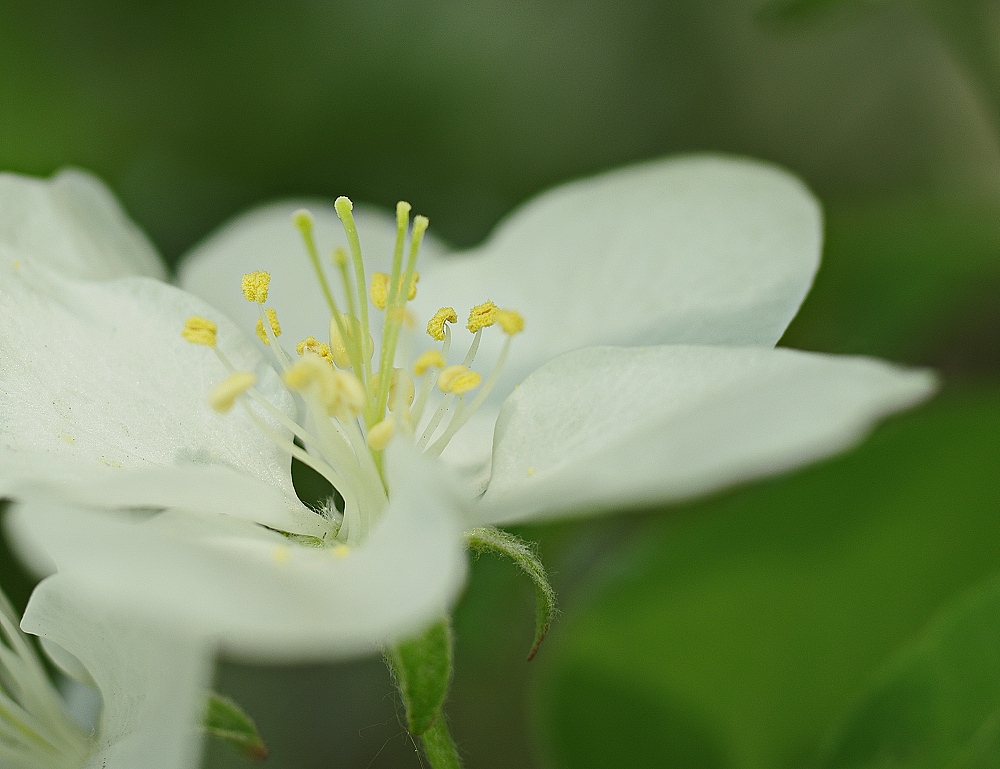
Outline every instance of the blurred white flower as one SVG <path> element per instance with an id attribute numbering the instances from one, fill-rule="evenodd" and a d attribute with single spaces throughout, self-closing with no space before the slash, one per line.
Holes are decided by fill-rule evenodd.
<path id="1" fill-rule="evenodd" d="M 151 601 L 214 632 L 223 644 L 245 654 L 294 657 L 344 653 L 385 643 L 445 610 L 463 580 L 461 527 L 531 520 L 558 514 L 683 499 L 830 455 L 856 441 L 882 416 L 920 401 L 933 390 L 933 376 L 873 360 L 773 349 L 811 284 L 820 257 L 821 225 L 817 204 L 800 182 L 774 167 L 745 160 L 692 157 L 649 163 L 558 188 L 514 213 L 481 248 L 468 255 L 451 255 L 429 238 L 420 250 L 419 287 L 405 248 L 408 206 L 393 219 L 337 204 L 350 238 L 329 206 L 296 217 L 316 264 L 333 278 L 320 282 L 289 219 L 298 205 L 266 206 L 231 223 L 184 261 L 180 284 L 205 300 L 147 278 L 82 281 L 118 274 L 109 262 L 149 274 L 146 251 L 114 233 L 134 230 L 120 214 L 105 216 L 87 255 L 37 234 L 25 252 L 17 221 L 0 230 L 0 311 L 6 331 L 0 342 L 0 432 L 5 452 L 0 491 L 23 501 L 13 518 L 21 542 L 97 589 L 134 602 Z M 327 477 L 344 496 L 345 509 L 309 510 L 297 500 L 288 475 L 291 453 Z M 167 511 L 141 523 L 98 512 L 43 509 L 30 502 L 54 497 L 91 508 L 150 508 Z M 410 319 L 431 323 L 433 342 L 418 350 Z M 50 233 L 75 232 L 77 224 L 54 209 Z M 468 311 L 468 351 L 449 327 Z M 260 336 L 265 346 L 251 341 L 227 317 Z M 280 346 L 287 337 L 301 341 L 297 356 Z M 412 240 L 418 247 L 424 222 L 417 219 Z M 71 262 L 76 278 L 51 268 Z M 52 256 L 66 247 L 76 260 Z M 289 391 L 303 397 L 299 414 Z"/>
<path id="2" fill-rule="evenodd" d="M 13 769 L 133 769 L 138 766 L 177 769 L 198 766 L 201 736 L 197 719 L 204 707 L 210 659 L 206 646 L 190 638 L 149 625 L 133 614 L 126 619 L 77 591 L 58 575 L 43 582 L 35 591 L 21 624 L 24 629 L 41 637 L 52 660 L 68 674 L 100 692 L 100 713 L 95 729 L 86 729 L 71 715 L 69 705 L 47 676 L 43 663 L 27 636 L 18 628 L 17 617 L 6 598 L 0 593 L 0 765 Z"/>

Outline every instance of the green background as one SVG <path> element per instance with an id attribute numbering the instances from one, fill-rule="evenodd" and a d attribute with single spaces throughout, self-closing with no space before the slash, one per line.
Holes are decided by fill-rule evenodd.
<path id="1" fill-rule="evenodd" d="M 808 181 L 827 207 L 827 247 L 815 288 L 782 343 L 818 351 L 871 354 L 939 369 L 945 386 L 935 402 L 885 423 L 860 449 L 817 466 L 679 508 L 639 511 L 518 531 L 539 543 L 560 595 L 562 613 L 535 661 L 525 663 L 533 626 L 531 590 L 507 563 L 480 558 L 456 617 L 457 669 L 447 712 L 469 767 L 749 769 L 996 766 L 1000 677 L 987 661 L 1000 659 L 1000 546 L 1000 189 L 998 9 L 992 0 L 933 2 L 696 0 L 604 2 L 577 0 L 434 0 L 390 3 L 85 0 L 59 3 L 0 0 L 0 168 L 39 175 L 76 164 L 104 177 L 171 262 L 227 217 L 250 204 L 285 195 L 341 195 L 388 206 L 403 197 L 431 219 L 435 233 L 459 246 L 477 243 L 506 211 L 546 186 L 628 161 L 697 149 L 749 154 L 783 164 Z M 419 767 L 383 667 L 374 659 L 345 665 L 263 669 L 224 663 L 217 684 L 254 714 L 272 750 L 270 767 Z M 1 582 L 22 604 L 30 588 L 7 553 Z M 249 765 L 222 745 L 210 744 L 204 765 L 218 769 Z"/>

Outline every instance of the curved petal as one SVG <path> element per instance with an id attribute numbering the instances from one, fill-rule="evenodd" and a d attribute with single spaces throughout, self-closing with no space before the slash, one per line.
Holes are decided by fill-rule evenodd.
<path id="1" fill-rule="evenodd" d="M 835 453 L 858 441 L 880 417 L 920 402 L 934 390 L 936 380 L 928 371 L 902 369 L 873 359 L 821 355 L 784 349 L 668 346 L 647 348 L 588 348 L 558 357 L 528 378 L 505 403 L 496 430 L 491 481 L 482 501 L 481 516 L 492 522 L 512 522 L 595 508 L 682 500 L 752 478 L 778 473 Z"/>
<path id="2" fill-rule="evenodd" d="M 774 166 L 751 160 L 711 156 L 689 156 L 653 161 L 557 187 L 512 213 L 481 248 L 467 256 L 447 260 L 424 273 L 415 305 L 424 314 L 452 304 L 461 312 L 488 298 L 503 307 L 519 309 L 527 320 L 526 330 L 516 340 L 504 385 L 496 391 L 504 396 L 533 369 L 562 352 L 589 345 L 707 344 L 718 345 L 774 345 L 804 299 L 819 263 L 822 224 L 818 203 L 799 180 Z M 484 360 L 491 362 L 498 340 L 484 336 Z"/>
<path id="3" fill-rule="evenodd" d="M 165 268 L 155 249 L 139 228 L 132 223 L 113 195 L 96 177 L 77 169 L 67 169 L 46 180 L 6 173 L 0 174 L 0 244 L 20 251 L 45 264 L 73 277 L 102 280 L 134 275 L 165 278 Z"/>
<path id="4" fill-rule="evenodd" d="M 207 405 L 207 393 L 228 373 L 211 348 L 187 343 L 179 333 L 189 315 L 213 315 L 219 324 L 219 346 L 240 370 L 257 370 L 259 391 L 285 413 L 292 413 L 293 402 L 270 367 L 229 322 L 194 297 L 168 285 L 139 277 L 99 283 L 72 280 L 31 261 L 16 261 L 0 251 L 0 316 L 5 332 L 0 339 L 0 448 L 15 457 L 0 467 L 0 492 L 31 479 L 68 479 L 72 472 L 93 473 L 90 491 L 105 477 L 110 495 L 118 494 L 114 472 L 221 465 L 281 490 L 293 500 L 289 457 L 240 409 L 219 416 Z M 268 418 L 274 430 L 284 429 Z"/>
<path id="5" fill-rule="evenodd" d="M 123 607 L 152 607 L 157 616 L 218 640 L 224 650 L 246 658 L 268 660 L 328 659 L 368 652 L 414 632 L 446 611 L 463 583 L 466 565 L 460 505 L 432 462 L 408 453 L 392 452 L 391 504 L 367 541 L 352 551 L 303 545 L 264 528 L 225 516 L 206 517 L 167 513 L 140 524 L 92 512 L 62 509 L 39 504 L 17 505 L 8 517 L 17 543 L 32 542 L 50 553 L 61 573 L 98 595 L 110 596 Z"/>
<path id="6" fill-rule="evenodd" d="M 22 628 L 65 650 L 83 665 L 101 692 L 103 703 L 95 753 L 84 769 L 133 769 L 140 766 L 161 769 L 192 769 L 198 765 L 201 741 L 200 722 L 211 677 L 212 647 L 133 611 L 127 614 L 109 603 L 84 594 L 67 578 L 57 575 L 42 582 L 33 593 L 22 622 Z"/>
<path id="7" fill-rule="evenodd" d="M 330 313 L 299 232 L 291 222 L 292 213 L 301 207 L 312 211 L 315 221 L 315 238 L 326 269 L 327 280 L 343 312 L 347 307 L 341 288 L 342 282 L 330 258 L 334 247 L 348 248 L 343 228 L 330 201 L 303 200 L 278 202 L 251 210 L 225 225 L 186 256 L 179 267 L 178 284 L 222 310 L 246 329 L 252 329 L 257 319 L 257 309 L 243 298 L 239 287 L 243 274 L 256 270 L 268 270 L 272 276 L 269 305 L 276 310 L 284 331 L 293 344 L 309 335 L 324 341 L 327 337 Z M 396 235 L 395 217 L 387 212 L 357 205 L 354 210 L 368 277 L 373 272 L 390 270 Z M 425 237 L 421 252 L 421 265 L 444 250 L 432 237 Z"/>

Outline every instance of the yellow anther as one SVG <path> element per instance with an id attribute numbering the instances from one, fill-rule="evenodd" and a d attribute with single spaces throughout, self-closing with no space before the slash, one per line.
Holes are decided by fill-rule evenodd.
<path id="1" fill-rule="evenodd" d="M 515 335 L 523 331 L 524 327 L 524 319 L 522 315 L 514 310 L 498 310 L 496 314 L 496 321 L 505 333 L 511 336 Z"/>
<path id="2" fill-rule="evenodd" d="M 226 413 L 232 408 L 237 398 L 253 386 L 257 378 L 252 372 L 235 372 L 214 387 L 209 393 L 208 402 L 213 409 L 220 413 Z"/>
<path id="3" fill-rule="evenodd" d="M 432 349 L 424 352 L 417 358 L 414 364 L 413 371 L 416 376 L 422 376 L 431 368 L 437 368 L 442 369 L 446 366 L 446 361 L 440 350 Z"/>
<path id="4" fill-rule="evenodd" d="M 337 558 L 343 558 L 349 555 L 351 551 L 350 547 L 344 544 L 340 543 L 330 549 L 330 556 Z"/>
<path id="5" fill-rule="evenodd" d="M 389 283 L 390 277 L 387 273 L 377 272 L 372 275 L 370 286 L 370 296 L 373 305 L 379 309 L 384 310 L 387 306 L 389 294 Z"/>
<path id="6" fill-rule="evenodd" d="M 337 383 L 343 411 L 351 415 L 356 416 L 362 412 L 367 402 L 367 397 L 361 381 L 352 373 L 344 371 L 336 372 Z"/>
<path id="7" fill-rule="evenodd" d="M 356 338 L 360 333 L 360 324 L 356 317 L 341 313 L 341 318 L 348 335 L 348 340 L 344 340 L 341 335 L 335 318 L 331 318 L 329 326 L 330 348 L 334 362 L 339 368 L 345 369 L 350 368 L 351 364 L 349 350 L 357 350 Z M 374 347 L 374 340 L 369 332 L 364 352 L 369 360 L 373 357 Z"/>
<path id="8" fill-rule="evenodd" d="M 199 316 L 191 316 L 186 320 L 183 328 L 181 334 L 184 339 L 192 343 L 213 347 L 216 345 L 217 326 L 215 322 Z"/>
<path id="9" fill-rule="evenodd" d="M 313 337 L 309 336 L 301 341 L 296 346 L 296 352 L 301 356 L 308 351 L 321 357 L 329 363 L 335 361 L 330 348 L 326 343 L 320 342 Z"/>
<path id="10" fill-rule="evenodd" d="M 458 318 L 456 311 L 451 307 L 443 307 L 437 311 L 434 315 L 428 322 L 426 331 L 429 336 L 438 341 L 443 341 L 445 338 L 445 323 L 456 323 Z"/>
<path id="11" fill-rule="evenodd" d="M 370 283 L 370 295 L 373 305 L 382 310 L 385 310 L 388 303 L 390 282 L 390 276 L 385 273 L 377 272 L 372 275 Z M 416 285 L 419 280 L 419 273 L 414 272 L 407 295 L 407 301 L 414 299 L 416 295 Z M 403 278 L 402 275 L 399 280 L 400 287 L 402 286 Z"/>
<path id="12" fill-rule="evenodd" d="M 315 366 L 311 363 L 310 356 L 304 356 L 302 360 L 295 363 L 284 373 L 283 380 L 288 387 L 296 391 L 303 391 L 310 385 L 317 381 L 318 375 L 316 371 Z"/>
<path id="13" fill-rule="evenodd" d="M 272 308 L 267 308 L 266 313 L 271 331 L 274 337 L 279 337 L 281 334 L 281 328 L 277 316 L 276 310 Z M 256 325 L 256 334 L 265 345 L 271 345 L 267 334 L 262 319 L 258 317 Z"/>
<path id="14" fill-rule="evenodd" d="M 441 391 L 457 395 L 462 395 L 475 389 L 482 383 L 482 377 L 479 373 L 472 371 L 462 364 L 456 364 L 447 367 L 441 372 L 438 378 L 438 386 Z"/>
<path id="15" fill-rule="evenodd" d="M 368 431 L 366 437 L 366 441 L 371 450 L 380 451 L 387 447 L 394 434 L 396 427 L 395 418 L 389 417 L 372 426 Z"/>
<path id="16" fill-rule="evenodd" d="M 247 301 L 253 302 L 261 304 L 267 301 L 270 278 L 269 272 L 265 271 L 254 271 L 243 275 L 242 281 L 242 291 Z"/>
<path id="17" fill-rule="evenodd" d="M 333 252 L 333 261 L 338 268 L 346 267 L 348 259 L 347 252 L 341 247 L 336 247 Z"/>
<path id="18" fill-rule="evenodd" d="M 390 411 L 394 411 L 396 404 L 400 402 L 400 398 L 405 398 L 407 407 L 413 402 L 415 390 L 413 382 L 407 372 L 398 368 L 393 368 L 389 388 L 388 407 Z M 379 389 L 381 372 L 376 372 L 370 381 L 370 388 L 373 400 Z"/>
<path id="19" fill-rule="evenodd" d="M 324 407 L 328 415 L 344 418 L 354 416 L 362 411 L 366 403 L 366 398 L 363 387 L 360 382 L 353 374 L 335 370 L 319 356 L 305 350 L 302 358 L 294 363 L 285 373 L 283 378 L 287 386 L 293 390 L 310 394 L 317 398 Z"/>
<path id="20" fill-rule="evenodd" d="M 469 315 L 466 328 L 471 332 L 475 333 L 484 328 L 491 326 L 497 321 L 498 308 L 492 301 L 487 301 L 472 308 Z"/>
<path id="21" fill-rule="evenodd" d="M 401 369 L 394 369 L 389 394 L 388 407 L 390 411 L 396 411 L 398 406 L 409 407 L 413 402 L 415 394 L 415 389 L 413 381 L 407 372 Z"/>

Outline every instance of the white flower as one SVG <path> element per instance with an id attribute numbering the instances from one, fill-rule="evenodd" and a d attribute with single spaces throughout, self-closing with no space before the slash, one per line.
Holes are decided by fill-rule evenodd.
<path id="1" fill-rule="evenodd" d="M 683 499 L 830 455 L 858 440 L 878 418 L 927 397 L 934 378 L 870 359 L 837 357 L 773 348 L 807 292 L 818 263 L 822 227 L 817 204 L 799 182 L 771 166 L 743 160 L 691 156 L 641 165 L 553 190 L 515 214 L 475 253 L 454 257 L 429 239 L 421 247 L 418 291 L 404 313 L 393 302 L 409 284 L 399 264 L 409 207 L 401 207 L 397 221 L 365 211 L 356 215 L 366 261 L 363 289 L 369 289 L 399 331 L 383 331 L 382 314 L 356 292 L 358 248 L 326 207 L 295 218 L 319 262 L 337 245 L 352 252 L 325 265 L 331 283 L 340 271 L 348 290 L 322 290 L 289 219 L 296 206 L 268 206 L 233 222 L 188 258 L 180 282 L 224 313 L 176 289 L 143 278 L 81 283 L 46 267 L 45 245 L 28 256 L 0 235 L 0 313 L 7 331 L 0 341 L 0 432 L 6 452 L 0 490 L 25 501 L 14 518 L 20 538 L 48 551 L 60 569 L 121 600 L 152 601 L 215 632 L 224 645 L 251 655 L 328 655 L 382 644 L 445 609 L 463 579 L 460 525 L 501 524 L 563 513 Z M 344 495 L 347 508 L 310 512 L 296 500 L 287 475 L 291 451 L 329 478 Z M 433 330 L 443 344 L 417 342 L 406 321 L 453 307 L 472 312 L 469 353 L 446 323 Z M 139 524 L 96 512 L 45 512 L 27 503 L 54 495 L 95 508 L 153 507 L 167 512 Z M 376 386 L 370 374 L 392 365 L 400 372 Z M 256 326 L 267 346 L 248 341 L 227 316 L 249 332 Z M 353 231 L 349 203 L 341 199 L 337 212 Z M 220 417 L 204 404 L 209 391 L 218 410 L 242 404 Z M 279 342 L 303 339 L 298 359 Z M 300 415 L 282 382 L 304 399 Z M 260 357 L 271 354 L 283 380 Z M 100 255 L 91 274 L 105 277 Z M 290 444 L 293 431 L 309 453 Z"/>
<path id="2" fill-rule="evenodd" d="M 140 766 L 161 769 L 182 769 L 198 765 L 201 737 L 196 717 L 204 708 L 209 670 L 209 650 L 197 640 L 148 624 L 133 613 L 128 617 L 79 593 L 59 575 L 44 581 L 33 594 L 21 625 L 27 631 L 40 636 L 51 659 L 67 673 L 100 693 L 101 709 L 95 730 L 86 729 L 70 715 L 70 706 L 49 680 L 38 653 L 17 625 L 17 617 L 5 597 L 0 594 L 0 710 L 0 765 L 9 769 L 133 769 Z"/>

